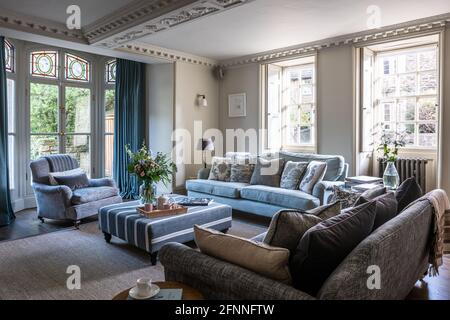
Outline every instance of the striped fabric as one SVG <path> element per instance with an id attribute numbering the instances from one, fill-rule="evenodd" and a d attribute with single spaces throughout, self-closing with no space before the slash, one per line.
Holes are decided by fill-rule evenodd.
<path id="1" fill-rule="evenodd" d="M 194 240 L 194 236 L 193 229 L 194 225 L 198 225 L 222 231 L 230 228 L 232 223 L 232 211 L 231 206 L 213 203 L 206 207 L 195 207 L 189 208 L 188 213 L 181 215 L 150 219 L 136 212 L 136 207 L 140 205 L 139 201 L 130 202 L 112 205 L 104 207 L 99 210 L 99 227 L 103 232 L 117 237 L 133 245 L 150 253 L 155 253 L 165 244 L 171 242 L 185 243 Z M 173 196 L 172 199 L 176 201 L 181 200 L 184 196 Z"/>
<path id="2" fill-rule="evenodd" d="M 44 157 L 48 162 L 50 167 L 50 171 L 53 172 L 61 172 L 70 170 L 75 169 L 79 167 L 79 165 L 76 159 L 70 156 L 70 155 L 59 154 L 57 155 L 49 155 Z"/>

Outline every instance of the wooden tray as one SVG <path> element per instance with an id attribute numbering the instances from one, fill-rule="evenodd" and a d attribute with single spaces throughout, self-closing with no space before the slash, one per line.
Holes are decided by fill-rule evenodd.
<path id="1" fill-rule="evenodd" d="M 169 216 L 179 215 L 184 214 L 188 212 L 188 207 L 180 206 L 177 208 L 173 209 L 157 210 L 149 211 L 145 211 L 144 206 L 141 206 L 136 208 L 137 212 L 149 218 L 155 218 Z"/>

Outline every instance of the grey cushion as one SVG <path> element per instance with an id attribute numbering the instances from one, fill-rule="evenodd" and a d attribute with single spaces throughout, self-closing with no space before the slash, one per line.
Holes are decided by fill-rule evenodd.
<path id="1" fill-rule="evenodd" d="M 240 198 L 240 193 L 241 189 L 250 185 L 247 183 L 227 182 L 211 180 L 188 180 L 186 183 L 186 187 L 188 191 L 200 192 L 201 193 L 214 195 L 223 197 L 232 198 Z"/>
<path id="2" fill-rule="evenodd" d="M 399 213 L 405 209 L 408 205 L 421 197 L 423 193 L 420 186 L 414 178 L 409 178 L 400 185 L 396 191 L 396 197 L 398 204 L 398 211 Z"/>
<path id="3" fill-rule="evenodd" d="M 292 258 L 291 267 L 291 271 L 294 282 L 294 287 L 315 296 L 325 281 L 330 275 L 354 248 L 371 233 L 374 224 L 375 216 L 375 202 L 369 202 L 318 224 L 307 231 L 299 243 L 295 254 Z"/>
<path id="4" fill-rule="evenodd" d="M 315 185 L 322 180 L 325 174 L 327 166 L 325 162 L 312 161 L 308 165 L 306 172 L 302 179 L 300 183 L 299 189 L 304 192 L 306 192 L 312 194 Z"/>
<path id="5" fill-rule="evenodd" d="M 319 199 L 311 195 L 298 190 L 291 190 L 273 187 L 258 185 L 260 186 L 252 186 L 244 187 L 241 191 L 241 198 L 254 201 L 276 205 L 287 208 L 307 210 L 318 207 L 321 204 Z"/>
<path id="6" fill-rule="evenodd" d="M 288 161 L 285 165 L 281 178 L 280 185 L 281 188 L 296 190 L 299 186 L 301 180 L 306 171 L 308 164 L 307 162 L 296 162 Z"/>
<path id="7" fill-rule="evenodd" d="M 254 164 L 237 164 L 237 163 L 231 165 L 231 175 L 230 180 L 231 182 L 250 183 L 255 166 Z"/>
<path id="8" fill-rule="evenodd" d="M 334 185 L 333 190 L 333 197 L 331 201 L 333 202 L 340 201 L 342 206 L 342 209 L 345 209 L 354 206 L 354 205 L 360 196 L 362 194 L 349 189 L 345 189 Z"/>
<path id="9" fill-rule="evenodd" d="M 92 188 L 84 188 L 75 190 L 71 199 L 72 203 L 76 205 L 88 203 L 108 198 L 113 197 L 118 195 L 118 189 L 113 187 L 96 187 Z"/>
<path id="10" fill-rule="evenodd" d="M 280 211 L 273 217 L 263 242 L 271 246 L 285 248 L 289 250 L 292 254 L 295 250 L 299 241 L 307 230 L 319 223 L 323 220 L 316 216 L 294 211 Z"/>
<path id="11" fill-rule="evenodd" d="M 251 180 L 250 184 L 255 185 L 264 185 L 274 187 L 280 187 L 280 182 L 281 174 L 283 170 L 284 166 L 284 160 L 280 159 L 266 160 L 262 158 L 258 158 Z"/>
<path id="12" fill-rule="evenodd" d="M 397 208 L 398 204 L 394 193 L 390 192 L 390 193 L 385 194 L 378 197 L 373 200 L 376 204 L 376 215 L 373 228 L 374 230 L 378 228 L 396 216 L 397 216 Z"/>
<path id="13" fill-rule="evenodd" d="M 212 162 L 212 166 L 210 171 L 209 180 L 225 181 L 229 182 L 230 181 L 231 169 L 231 159 L 227 158 L 215 157 L 213 157 Z"/>
<path id="14" fill-rule="evenodd" d="M 357 206 L 370 201 L 386 193 L 387 191 L 386 187 L 382 186 L 380 186 L 366 191 L 361 194 L 358 199 L 355 203 L 354 205 Z"/>
<path id="15" fill-rule="evenodd" d="M 317 216 L 323 220 L 326 220 L 336 216 L 341 213 L 341 202 L 337 201 L 329 204 L 318 207 L 314 209 L 308 210 L 305 213 Z"/>
<path id="16" fill-rule="evenodd" d="M 80 174 L 73 175 L 67 176 L 55 176 L 53 177 L 58 184 L 59 185 L 63 185 L 67 186 L 73 190 L 78 189 L 85 188 L 89 186 L 89 180 L 85 172 Z"/>

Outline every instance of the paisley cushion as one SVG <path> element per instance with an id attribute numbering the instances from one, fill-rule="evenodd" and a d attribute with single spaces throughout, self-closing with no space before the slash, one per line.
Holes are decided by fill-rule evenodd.
<path id="1" fill-rule="evenodd" d="M 231 159 L 227 158 L 217 157 L 213 157 L 212 162 L 212 166 L 208 180 L 213 180 L 229 182 L 230 181 L 231 171 Z"/>

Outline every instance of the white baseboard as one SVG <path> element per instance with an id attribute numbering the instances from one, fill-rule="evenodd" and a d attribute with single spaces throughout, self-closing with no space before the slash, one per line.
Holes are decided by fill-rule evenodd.
<path id="1" fill-rule="evenodd" d="M 13 210 L 15 213 L 23 210 L 28 209 L 36 208 L 36 201 L 34 196 L 28 196 L 28 197 L 17 199 L 16 200 L 12 202 Z"/>

